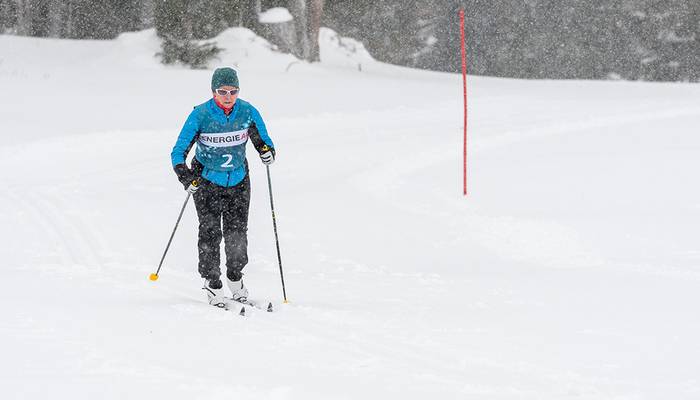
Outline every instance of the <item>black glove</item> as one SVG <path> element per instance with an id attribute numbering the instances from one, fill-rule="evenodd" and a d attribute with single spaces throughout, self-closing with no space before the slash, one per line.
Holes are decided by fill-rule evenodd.
<path id="1" fill-rule="evenodd" d="M 193 181 L 197 178 L 189 168 L 184 164 L 179 164 L 174 167 L 174 170 L 180 182 L 184 186 L 185 190 L 189 190 L 190 186 L 191 186 Z"/>

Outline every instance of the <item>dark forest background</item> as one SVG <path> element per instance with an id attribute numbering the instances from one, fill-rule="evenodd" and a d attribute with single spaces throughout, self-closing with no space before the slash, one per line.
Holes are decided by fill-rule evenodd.
<path id="1" fill-rule="evenodd" d="M 73 0 L 0 0 L 0 32 L 7 34 L 78 39 L 112 39 L 122 32 L 155 27 L 163 41 L 162 62 L 181 62 L 199 68 L 218 52 L 217 44 L 206 41 L 230 26 L 244 26 L 269 39 L 281 49 L 311 62 L 318 59 L 318 26 L 327 26 L 342 35 L 359 39 L 376 59 L 395 64 L 441 71 L 461 71 L 458 9 L 465 8 L 469 71 L 474 74 L 506 77 L 564 79 L 617 79 L 663 81 L 700 81 L 700 0 L 423 0 Z M 286 7 L 294 17 L 293 21 L 274 24 L 258 23 L 257 13 L 273 7 Z"/>

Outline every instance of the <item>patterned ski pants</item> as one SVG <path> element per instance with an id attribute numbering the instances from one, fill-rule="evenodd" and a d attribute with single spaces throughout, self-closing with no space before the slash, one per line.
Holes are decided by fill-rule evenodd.
<path id="1" fill-rule="evenodd" d="M 219 186 L 203 179 L 200 188 L 193 196 L 199 220 L 198 250 L 199 258 L 199 274 L 206 279 L 215 279 L 220 277 L 220 244 L 223 237 L 226 260 L 227 277 L 232 280 L 240 280 L 242 276 L 242 270 L 248 262 L 247 247 L 247 228 L 250 197 L 250 184 L 249 177 L 247 174 L 242 182 L 232 187 L 225 187 Z"/>

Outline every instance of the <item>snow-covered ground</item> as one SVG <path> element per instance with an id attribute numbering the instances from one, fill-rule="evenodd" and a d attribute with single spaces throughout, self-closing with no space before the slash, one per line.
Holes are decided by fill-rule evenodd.
<path id="1" fill-rule="evenodd" d="M 254 298 L 275 300 L 278 311 L 241 317 L 206 305 L 196 270 L 196 216 L 190 203 L 157 282 L 147 280 L 157 265 L 185 195 L 170 167 L 169 152 L 191 107 L 208 99 L 211 72 L 161 66 L 152 55 L 159 50 L 154 31 L 126 34 L 113 41 L 63 41 L 0 36 L 0 255 L 2 278 L 0 297 L 0 396 L 4 399 L 425 399 L 700 399 L 700 243 L 700 191 L 697 174 L 700 169 L 700 86 L 687 84 L 527 81 L 470 77 L 470 196 L 461 196 L 461 76 L 400 68 L 374 62 L 357 43 L 323 30 L 322 63 L 309 65 L 271 51 L 265 42 L 244 29 L 231 29 L 218 38 L 225 50 L 217 64 L 239 68 L 242 95 L 260 109 L 279 151 L 272 175 L 289 304 L 283 306 L 264 170 L 251 148 L 252 200 L 249 237 L 251 262 L 245 276 Z"/>

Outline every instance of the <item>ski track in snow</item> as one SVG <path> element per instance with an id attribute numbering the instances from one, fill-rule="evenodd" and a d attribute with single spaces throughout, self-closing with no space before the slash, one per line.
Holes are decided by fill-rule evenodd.
<path id="1" fill-rule="evenodd" d="M 206 92 L 210 72 L 160 67 L 151 60 L 152 31 L 125 35 L 114 41 L 56 41 L 0 36 L 0 45 L 12 50 L 0 69 L 2 132 L 28 132 L 26 138 L 11 137 L 0 149 L 4 194 L 0 199 L 0 234 L 5 274 L 0 341 L 3 398 L 211 398 L 220 396 L 256 399 L 440 398 L 445 399 L 694 399 L 700 397 L 697 302 L 700 271 L 694 234 L 700 215 L 694 178 L 700 144 L 693 129 L 700 121 L 697 85 L 534 81 L 470 78 L 470 197 L 461 198 L 461 130 L 459 76 L 396 68 L 325 46 L 325 63 L 288 67 L 290 57 L 274 53 L 246 30 L 230 30 L 221 37 L 238 46 L 224 53 L 222 63 L 239 66 L 248 97 L 261 109 L 279 151 L 272 175 L 289 304 L 283 306 L 263 167 L 250 152 L 252 190 L 247 281 L 255 300 L 274 299 L 276 313 L 251 310 L 246 317 L 206 306 L 196 271 L 196 214 L 189 203 L 158 282 L 149 283 L 185 195 L 169 166 L 169 152 L 186 113 Z M 25 92 L 45 87 L 56 97 L 46 117 L 28 131 Z M 84 101 L 98 80 L 91 69 L 108 68 L 114 96 Z M 87 54 L 95 54 L 89 69 L 74 62 Z M 125 62 L 114 50 L 133 53 Z M 338 41 L 326 31 L 328 43 Z"/>

